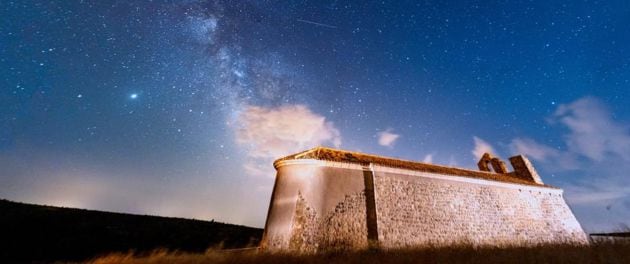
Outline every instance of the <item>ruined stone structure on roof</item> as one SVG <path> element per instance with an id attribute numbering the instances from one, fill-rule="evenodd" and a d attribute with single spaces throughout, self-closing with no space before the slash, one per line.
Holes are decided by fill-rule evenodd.
<path id="1" fill-rule="evenodd" d="M 277 173 L 261 247 L 268 250 L 311 252 L 341 248 L 356 249 L 373 247 L 390 248 L 431 245 L 450 245 L 463 243 L 477 245 L 527 245 L 545 243 L 588 243 L 587 237 L 563 198 L 561 189 L 544 184 L 530 161 L 523 154 L 509 158 L 514 171 L 509 172 L 504 162 L 488 153 L 484 154 L 478 164 L 479 170 L 471 170 L 403 160 L 322 147 L 318 147 L 279 159 L 274 162 Z"/>

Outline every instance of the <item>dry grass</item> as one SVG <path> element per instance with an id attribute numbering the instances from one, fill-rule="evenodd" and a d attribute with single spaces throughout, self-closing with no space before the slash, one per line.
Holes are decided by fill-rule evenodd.
<path id="1" fill-rule="evenodd" d="M 93 264 L 112 263 L 139 264 L 150 263 L 290 263 L 323 263 L 327 264 L 336 263 L 354 263 L 358 264 L 379 263 L 630 263 L 630 241 L 614 242 L 609 241 L 596 243 L 590 246 L 564 245 L 528 247 L 500 248 L 487 247 L 477 248 L 466 246 L 443 248 L 424 248 L 392 250 L 341 252 L 331 252 L 313 255 L 275 254 L 259 252 L 255 250 L 243 251 L 223 251 L 215 249 L 209 250 L 205 253 L 196 254 L 176 252 L 169 252 L 162 250 L 155 251 L 149 254 L 135 255 L 133 253 L 108 255 L 92 260 Z"/>

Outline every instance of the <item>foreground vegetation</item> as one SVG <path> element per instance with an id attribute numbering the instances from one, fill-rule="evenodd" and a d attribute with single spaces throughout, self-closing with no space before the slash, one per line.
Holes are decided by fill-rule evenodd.
<path id="1" fill-rule="evenodd" d="M 445 248 L 423 248 L 383 251 L 330 252 L 313 255 L 272 254 L 258 251 L 254 248 L 246 250 L 228 250 L 232 248 L 241 248 L 259 244 L 262 229 L 212 222 L 184 219 L 134 215 L 25 204 L 0 200 L 0 263 L 39 263 L 83 261 L 94 263 L 122 263 L 126 264 L 159 263 L 344 263 L 368 264 L 373 263 L 630 263 L 630 238 L 622 238 L 616 241 L 601 241 L 589 246 L 564 245 L 523 248 L 476 248 L 469 246 Z M 131 249 L 136 251 L 128 253 L 109 253 L 114 252 L 126 252 Z"/>
<path id="2" fill-rule="evenodd" d="M 149 254 L 136 255 L 132 253 L 108 255 L 92 260 L 92 264 L 115 263 L 133 264 L 156 263 L 295 263 L 313 263 L 354 263 L 358 264 L 377 263 L 630 263 L 630 242 L 618 241 L 597 242 L 590 246 L 566 245 L 527 247 L 499 248 L 488 247 L 478 248 L 467 246 L 444 248 L 422 248 L 384 251 L 380 250 L 345 252 L 331 252 L 313 255 L 274 254 L 259 252 L 255 249 L 239 251 L 225 251 L 213 249 L 204 253 L 194 254 L 177 252 L 155 251 Z"/>

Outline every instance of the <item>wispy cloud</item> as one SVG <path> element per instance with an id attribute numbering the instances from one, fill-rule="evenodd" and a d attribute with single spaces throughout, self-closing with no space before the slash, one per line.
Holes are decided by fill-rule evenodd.
<path id="1" fill-rule="evenodd" d="M 609 186 L 606 190 L 598 190 L 594 188 L 587 186 L 583 186 L 571 185 L 566 188 L 569 197 L 574 204 L 581 205 L 587 205 L 594 204 L 602 202 L 609 204 L 613 201 L 620 198 L 624 198 L 630 195 L 630 187 Z"/>
<path id="2" fill-rule="evenodd" d="M 558 150 L 550 147 L 546 145 L 541 144 L 532 139 L 528 138 L 514 138 L 509 146 L 511 153 L 515 153 L 524 154 L 531 158 L 535 160 L 542 161 L 548 158 L 552 157 L 556 157 L 560 154 Z"/>
<path id="3" fill-rule="evenodd" d="M 517 138 L 512 140 L 509 147 L 512 152 L 523 153 L 535 160 L 547 171 L 554 172 L 567 177 L 564 186 L 568 201 L 574 205 L 578 212 L 581 212 L 582 220 L 593 229 L 607 228 L 601 224 L 603 214 L 610 218 L 606 220 L 621 223 L 630 219 L 630 189 L 623 186 L 630 186 L 630 180 L 627 176 L 630 169 L 630 126 L 626 123 L 613 119 L 613 115 L 603 102 L 593 97 L 584 97 L 568 104 L 560 105 L 548 120 L 551 124 L 560 125 L 568 130 L 563 136 L 563 144 L 560 149 L 549 146 L 528 138 Z"/>
<path id="4" fill-rule="evenodd" d="M 236 142 L 245 148 L 249 159 L 245 166 L 246 171 L 252 175 L 263 175 L 274 177 L 272 162 L 275 159 L 322 144 L 331 144 L 337 147 L 341 144 L 341 138 L 339 130 L 329 121 L 325 117 L 312 112 L 306 105 L 287 105 L 283 106 L 267 108 L 258 106 L 247 106 L 237 118 L 237 127 L 235 132 Z"/>
<path id="5" fill-rule="evenodd" d="M 422 161 L 424 163 L 429 163 L 429 164 L 433 163 L 433 154 L 429 154 L 425 155 L 425 156 Z"/>
<path id="6" fill-rule="evenodd" d="M 573 153 L 562 151 L 547 145 L 542 144 L 531 138 L 514 138 L 508 146 L 510 153 L 517 154 L 525 154 L 531 159 L 545 165 L 550 165 L 546 168 L 553 172 L 572 170 L 580 169 L 580 165 L 576 155 Z"/>
<path id="7" fill-rule="evenodd" d="M 612 119 L 612 114 L 601 101 L 592 97 L 585 97 L 568 104 L 560 105 L 555 112 L 548 120 L 552 124 L 562 124 L 568 131 L 563 137 L 565 150 L 561 151 L 557 149 L 528 138 L 519 138 L 513 139 L 509 146 L 511 151 L 525 154 L 538 161 L 557 164 L 566 169 L 574 169 L 579 159 L 594 163 L 600 163 L 608 159 L 618 158 L 623 160 L 630 161 L 630 130 L 628 125 Z"/>
<path id="8" fill-rule="evenodd" d="M 396 141 L 399 139 L 400 135 L 398 134 L 393 133 L 391 128 L 384 131 L 377 133 L 378 139 L 378 143 L 379 145 L 387 147 L 392 148 Z"/>
<path id="9" fill-rule="evenodd" d="M 495 151 L 491 144 L 480 138 L 475 136 L 473 136 L 474 144 L 474 149 L 472 150 L 472 154 L 477 158 L 475 159 L 480 159 L 483 155 L 485 152 L 495 154 L 497 153 Z"/>
<path id="10" fill-rule="evenodd" d="M 630 133 L 629 126 L 618 122 L 612 119 L 612 115 L 602 102 L 592 97 L 586 97 L 569 104 L 559 106 L 554 115 L 552 121 L 556 121 L 566 126 L 571 132 L 565 137 L 567 146 L 569 151 L 586 157 L 595 161 L 600 161 L 608 155 L 612 155 L 621 157 L 626 160 L 630 160 Z"/>

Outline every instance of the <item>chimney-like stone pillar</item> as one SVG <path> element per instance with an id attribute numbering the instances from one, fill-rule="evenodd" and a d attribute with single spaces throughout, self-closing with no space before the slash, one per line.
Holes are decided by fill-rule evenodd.
<path id="1" fill-rule="evenodd" d="M 489 172 L 491 171 L 489 166 L 488 166 L 492 158 L 492 156 L 488 153 L 484 153 L 480 159 L 477 165 L 478 165 L 479 170 Z"/>
<path id="2" fill-rule="evenodd" d="M 496 173 L 504 174 L 508 173 L 507 167 L 506 167 L 505 163 L 498 158 L 495 157 L 490 160 L 490 161 L 493 168 Z"/>
<path id="3" fill-rule="evenodd" d="M 527 180 L 532 181 L 539 184 L 544 184 L 539 175 L 532 164 L 526 156 L 522 155 L 518 155 L 508 158 L 511 164 L 514 169 L 514 174 L 518 177 Z"/>
<path id="4" fill-rule="evenodd" d="M 489 153 L 484 153 L 478 163 L 478 168 L 482 171 L 484 171 L 491 172 L 490 167 L 491 166 L 493 171 L 500 174 L 504 174 L 508 173 L 507 167 L 506 167 L 505 163 L 498 158 Z"/>

